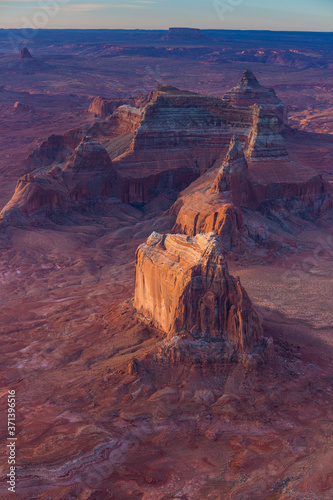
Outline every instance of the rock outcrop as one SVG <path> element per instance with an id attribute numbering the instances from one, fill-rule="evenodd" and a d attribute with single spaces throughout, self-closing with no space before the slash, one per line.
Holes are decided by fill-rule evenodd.
<path id="1" fill-rule="evenodd" d="M 10 201 L 4 208 L 0 214 L 0 220 L 16 222 L 21 216 L 26 217 L 34 214 L 49 216 L 55 214 L 65 214 L 71 209 L 76 209 L 82 205 L 76 205 L 81 202 L 97 203 L 101 199 L 111 197 L 117 187 L 118 177 L 108 153 L 102 145 L 86 136 L 75 150 L 70 160 L 63 169 L 58 166 L 54 166 L 46 173 L 28 174 L 19 179 L 14 195 Z"/>
<path id="2" fill-rule="evenodd" d="M 255 104 L 274 114 L 278 120 L 279 127 L 282 128 L 288 124 L 288 110 L 277 96 L 274 89 L 262 86 L 254 75 L 250 70 L 246 70 L 243 74 L 240 83 L 229 91 L 223 96 L 223 100 L 228 103 L 237 108 L 246 108 Z"/>
<path id="3" fill-rule="evenodd" d="M 216 162 L 216 167 L 196 181 L 183 192 L 169 212 L 177 216 L 173 231 L 191 236 L 200 233 L 214 231 L 220 238 L 220 244 L 226 252 L 241 254 L 261 244 L 266 245 L 259 234 L 267 234 L 263 240 L 271 240 L 271 247 L 277 248 L 281 243 L 278 225 L 288 230 L 286 219 L 289 213 L 294 217 L 304 217 L 308 220 L 314 220 L 332 205 L 332 189 L 329 183 L 305 165 L 298 165 L 289 158 L 284 141 L 275 128 L 277 121 L 274 115 L 254 105 L 254 126 L 249 139 L 249 145 L 246 155 L 238 137 L 233 137 L 225 158 Z M 261 213 L 271 213 L 277 225 L 273 228 L 269 220 L 265 221 L 261 220 Z M 253 225 L 260 229 L 259 233 L 253 231 Z M 272 243 L 276 238 L 278 243 Z M 272 156 L 268 155 L 272 150 Z"/>
<path id="4" fill-rule="evenodd" d="M 252 107 L 253 111 L 253 126 L 248 141 L 247 156 L 251 159 L 271 159 L 269 160 L 283 159 L 288 157 L 285 141 L 279 132 L 280 128 L 276 115 L 265 110 L 256 104 Z"/>
<path id="5" fill-rule="evenodd" d="M 173 228 L 173 232 L 194 236 L 198 234 L 214 232 L 220 237 L 220 243 L 225 252 L 232 251 L 238 253 L 244 252 L 246 243 L 246 231 L 243 219 L 242 212 L 234 205 L 226 200 L 221 200 L 220 196 L 205 193 L 201 195 L 197 193 L 192 194 L 179 202 L 183 204 L 180 209 L 177 203 L 172 207 L 171 212 L 177 215 L 176 223 Z"/>
<path id="6" fill-rule="evenodd" d="M 238 280 L 229 275 L 227 264 L 220 251 L 218 239 L 215 234 L 200 234 L 194 237 L 179 235 L 161 235 L 154 232 L 144 244 L 139 247 L 136 256 L 136 278 L 134 306 L 142 319 L 172 337 L 184 334 L 197 338 L 211 339 L 233 343 L 238 353 L 252 353 L 255 347 L 262 344 L 262 330 L 259 319 L 247 294 Z"/>
<path id="7" fill-rule="evenodd" d="M 74 150 L 80 143 L 86 135 L 88 127 L 69 131 L 62 135 L 53 134 L 43 141 L 39 147 L 33 151 L 26 161 L 26 165 L 31 168 L 51 166 L 53 163 L 60 164 L 64 163 L 68 161 Z"/>
<path id="8" fill-rule="evenodd" d="M 26 104 L 22 103 L 18 101 L 14 103 L 13 110 L 16 113 L 25 113 L 31 111 L 31 108 Z"/>
<path id="9" fill-rule="evenodd" d="M 130 133 L 134 133 L 140 126 L 144 116 L 144 109 L 135 107 L 128 105 L 123 105 L 118 107 L 109 120 L 110 124 L 114 124 L 115 129 L 114 132 L 117 135 L 121 135 Z"/>
<path id="10" fill-rule="evenodd" d="M 110 158 L 104 147 L 96 141 L 86 137 L 75 150 L 73 156 L 67 164 L 63 171 L 63 178 L 70 192 L 70 196 L 73 201 L 81 201 L 87 199 L 95 199 L 99 197 L 109 197 L 117 181 L 117 174 L 113 166 Z"/>
<path id="11" fill-rule="evenodd" d="M 39 72 L 47 71 L 53 69 L 53 68 L 50 64 L 46 63 L 39 59 L 35 57 L 33 57 L 27 47 L 24 47 L 21 51 L 19 57 L 15 59 L 4 64 L 2 67 L 3 70 L 10 71 L 21 74 L 33 74 Z"/>
<path id="12" fill-rule="evenodd" d="M 254 127 L 254 110 L 249 107 L 236 107 L 223 100 L 186 91 L 165 85 L 160 85 L 156 91 L 146 96 L 138 96 L 129 100 L 136 105 L 123 104 L 118 100 L 107 101 L 98 97 L 90 109 L 98 114 L 108 114 L 115 110 L 104 122 L 98 122 L 91 127 L 86 127 L 68 132 L 62 136 L 52 136 L 33 153 L 29 160 L 29 167 L 38 166 L 47 166 L 66 163 L 84 135 L 88 134 L 103 144 L 114 162 L 114 166 L 124 180 L 122 194 L 122 201 L 141 206 L 163 193 L 173 197 L 215 164 L 223 161 L 233 135 L 238 135 L 241 145 L 246 146 L 249 134 Z M 253 134 L 253 151 L 258 150 L 259 139 L 264 133 L 259 122 Z"/>
<path id="13" fill-rule="evenodd" d="M 47 174 L 28 174 L 20 178 L 17 184 L 14 195 L 8 204 L 4 208 L 0 214 L 0 220 L 12 223 L 20 222 L 22 217 L 28 217 L 32 215 L 38 215 L 49 216 L 55 213 L 63 213 L 67 211 L 70 205 L 70 195 L 66 186 L 62 179 L 61 174 L 55 175 L 55 171 Z"/>
<path id="14" fill-rule="evenodd" d="M 142 108 L 146 106 L 152 97 L 153 92 L 146 94 L 139 94 L 135 97 L 119 98 L 107 99 L 100 96 L 96 97 L 93 101 L 89 107 L 88 112 L 92 113 L 99 117 L 104 117 L 111 116 L 119 107 L 124 106 L 129 106 L 135 108 Z"/>
<path id="15" fill-rule="evenodd" d="M 19 59 L 21 60 L 32 59 L 32 56 L 30 52 L 27 47 L 25 47 L 21 50 Z"/>
<path id="16" fill-rule="evenodd" d="M 44 174 L 53 166 L 61 167 L 72 199 L 76 201 L 98 196 L 114 196 L 114 179 L 118 176 L 116 195 L 119 201 L 142 207 L 155 198 L 166 197 L 169 203 L 185 189 L 172 211 L 177 217 L 176 230 L 191 235 L 210 229 L 222 236 L 225 243 L 224 248 L 243 248 L 241 213 L 239 209 L 245 208 L 257 209 L 265 203 L 278 206 L 286 198 L 292 210 L 308 209 L 318 215 L 327 202 L 330 191 L 328 184 L 305 165 L 297 165 L 289 157 L 274 106 L 280 102 L 272 90 L 261 86 L 251 72 L 246 72 L 237 91 L 241 95 L 250 95 L 252 99 L 235 101 L 232 92 L 229 99 L 220 99 L 182 90 L 162 84 L 150 95 L 135 98 L 150 101 L 143 107 L 121 105 L 103 121 L 71 130 L 62 135 L 52 135 L 31 154 L 26 163 L 28 171 L 37 167 Z M 87 135 L 102 145 L 95 145 L 101 154 L 101 147 L 105 150 L 104 159 L 93 168 L 93 156 L 89 168 L 78 166 L 79 153 L 76 149 Z M 237 237 L 227 237 L 226 227 L 233 227 Z M 186 189 L 194 182 L 199 179 L 200 189 Z M 259 96 L 261 104 L 245 105 L 257 100 L 252 96 Z M 88 156 L 91 143 L 83 153 Z M 107 164 L 107 154 L 113 165 Z"/>
<path id="17" fill-rule="evenodd" d="M 245 158 L 243 148 L 239 141 L 238 137 L 234 136 L 231 141 L 228 152 L 225 158 L 213 184 L 211 190 L 219 193 L 223 192 L 230 191 L 233 203 L 237 206 L 247 206 L 249 203 L 249 198 L 251 197 L 252 185 L 247 162 Z"/>
<path id="18" fill-rule="evenodd" d="M 133 105 L 132 100 L 116 99 L 106 99 L 99 96 L 94 99 L 90 106 L 88 111 L 100 117 L 106 117 L 112 115 L 116 109 L 123 105 Z"/>
<path id="19" fill-rule="evenodd" d="M 115 165 L 128 180 L 128 187 L 124 195 L 124 201 L 136 204 L 144 204 L 162 192 L 177 193 L 213 165 L 219 158 L 222 152 L 226 152 L 233 133 L 237 133 L 241 139 L 245 142 L 251 129 L 253 120 L 251 109 L 233 113 L 229 105 L 219 99 L 181 90 L 166 85 L 162 85 L 157 88 L 145 109 L 140 126 L 136 131 L 131 145 L 127 152 L 115 161 Z"/>

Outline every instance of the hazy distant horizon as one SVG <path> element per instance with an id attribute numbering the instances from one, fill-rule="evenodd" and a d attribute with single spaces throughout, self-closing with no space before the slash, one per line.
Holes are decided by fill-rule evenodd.
<path id="1" fill-rule="evenodd" d="M 0 29 L 20 29 L 29 27 L 51 29 L 94 29 L 153 30 L 164 31 L 170 27 L 191 27 L 206 30 L 217 30 L 305 32 L 332 32 L 333 6 L 332 0 L 279 0 L 278 5 L 275 0 L 127 0 L 127 4 L 115 0 L 0 0 Z"/>
<path id="2" fill-rule="evenodd" d="M 48 28 L 42 28 L 38 31 L 126 31 L 133 32 L 131 31 L 154 32 L 168 32 L 170 28 L 184 28 L 199 29 L 204 32 L 215 32 L 255 32 L 282 33 L 305 33 L 312 34 L 310 33 L 318 34 L 322 33 L 333 34 L 333 30 L 328 31 L 322 30 L 324 31 L 298 30 L 286 30 L 250 29 L 243 29 L 231 28 L 227 29 L 209 28 L 203 28 L 196 26 L 171 26 L 168 28 L 104 28 L 87 28 L 83 27 L 69 28 L 58 27 Z M 0 31 L 24 31 L 24 28 L 14 27 L 0 27 Z"/>

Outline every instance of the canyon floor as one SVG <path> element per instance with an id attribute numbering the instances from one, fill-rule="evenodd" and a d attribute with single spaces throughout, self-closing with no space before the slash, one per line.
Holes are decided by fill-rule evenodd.
<path id="1" fill-rule="evenodd" d="M 269 362 L 254 370 L 233 366 L 220 378 L 175 364 L 171 368 L 161 362 L 155 372 L 137 376 L 131 362 L 151 354 L 158 360 L 165 341 L 156 331 L 140 323 L 133 311 L 135 251 L 153 231 L 170 233 L 176 219 L 167 212 L 173 201 L 166 198 L 144 208 L 120 205 L 105 217 L 82 216 L 68 224 L 51 227 L 10 227 L 0 234 L 1 402 L 0 435 L 3 444 L 7 438 L 6 406 L 8 390 L 17 390 L 18 463 L 16 499 L 158 500 L 329 500 L 333 497 L 332 452 L 333 267 L 333 227 L 329 218 L 316 225 L 307 224 L 295 237 L 294 249 L 264 260 L 229 260 L 230 273 L 240 278 L 262 320 L 265 336 L 274 338 L 275 351 Z M 99 95 L 109 98 L 146 93 L 161 83 L 219 97 L 238 81 L 247 66 L 256 73 L 262 84 L 273 86 L 289 111 L 290 125 L 301 132 L 287 140 L 291 157 L 311 159 L 313 169 L 332 181 L 333 139 L 333 103 L 331 54 L 325 54 L 328 62 L 319 67 L 311 63 L 313 58 L 323 58 L 320 40 L 268 40 L 264 34 L 253 34 L 251 40 L 239 40 L 235 53 L 247 48 L 292 51 L 292 62 L 276 58 L 261 62 L 232 60 L 218 62 L 201 46 L 200 60 L 188 42 L 189 56 L 149 54 L 152 45 L 162 45 L 141 39 L 142 52 L 119 55 L 108 54 L 108 39 L 95 45 L 74 39 L 70 46 L 38 37 L 29 46 L 47 67 L 31 74 L 7 67 L 16 58 L 4 33 L 0 35 L 0 208 L 10 200 L 18 177 L 26 172 L 23 160 L 49 135 L 97 121 L 87 110 L 92 100 Z M 3 451 L 0 469 L 2 481 L 8 471 L 7 457 Z M 26 103 L 30 109 L 22 113 L 12 110 L 16 101 Z M 111 41 L 121 49 L 132 46 L 128 40 Z M 0 487 L 0 498 L 7 498 L 7 487 L 4 480 Z M 313 57 L 304 63 L 303 53 Z M 302 51 L 299 61 L 293 51 Z"/>

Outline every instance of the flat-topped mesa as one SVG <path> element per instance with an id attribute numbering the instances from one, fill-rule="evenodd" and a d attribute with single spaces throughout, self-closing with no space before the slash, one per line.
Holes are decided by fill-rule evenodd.
<path id="1" fill-rule="evenodd" d="M 284 138 L 279 133 L 280 128 L 276 116 L 256 104 L 252 107 L 253 111 L 253 126 L 248 139 L 247 157 L 252 160 L 267 159 L 271 160 L 280 159 L 288 159 L 288 154 Z"/>
<path id="2" fill-rule="evenodd" d="M 134 150 L 170 148 L 175 149 L 190 147 L 202 147 L 206 149 L 220 147 L 225 135 L 228 142 L 230 141 L 230 132 L 227 126 L 232 124 L 240 129 L 239 133 L 246 136 L 251 125 L 249 121 L 240 125 L 238 121 L 238 116 L 234 116 L 227 105 L 220 99 L 183 90 L 165 84 L 158 86 L 145 110 L 141 126 L 137 131 L 134 140 Z"/>
<path id="3" fill-rule="evenodd" d="M 255 346 L 262 344 L 262 329 L 257 315 L 247 294 L 238 280 L 229 275 L 227 264 L 220 250 L 218 238 L 214 233 L 197 235 L 193 237 L 181 235 L 161 235 L 154 232 L 144 244 L 138 248 L 136 256 L 136 278 L 134 306 L 143 320 L 166 333 L 171 337 L 187 332 L 195 338 L 203 338 L 232 342 L 239 353 L 252 353 Z"/>
<path id="4" fill-rule="evenodd" d="M 170 27 L 169 30 L 169 34 L 172 35 L 178 35 L 183 36 L 188 35 L 193 36 L 197 36 L 202 34 L 201 30 L 199 28 L 181 27 Z"/>
<path id="5" fill-rule="evenodd" d="M 233 203 L 238 206 L 246 206 L 251 192 L 251 184 L 249 176 L 249 171 L 247 162 L 245 158 L 243 148 L 237 136 L 233 136 L 230 143 L 229 149 L 215 180 L 212 185 L 211 191 L 220 193 L 230 191 Z"/>
<path id="6" fill-rule="evenodd" d="M 116 168 L 121 172 L 123 177 L 129 180 L 123 200 L 127 202 L 140 205 L 146 203 L 163 192 L 174 195 L 186 187 L 212 166 L 228 148 L 232 135 L 237 134 L 245 143 L 252 125 L 252 109 L 234 110 L 220 99 L 182 90 L 166 85 L 160 85 L 153 94 L 149 104 L 145 107 L 141 123 L 135 132 L 133 140 L 127 151 L 116 159 L 114 163 Z"/>
<path id="7" fill-rule="evenodd" d="M 21 60 L 32 59 L 32 56 L 30 52 L 27 47 L 25 47 L 21 50 L 19 59 Z"/>
<path id="8" fill-rule="evenodd" d="M 254 75 L 250 70 L 246 70 L 243 74 L 240 83 L 229 91 L 223 96 L 223 100 L 228 103 L 237 108 L 246 108 L 255 104 L 272 113 L 276 116 L 280 127 L 282 127 L 288 124 L 288 110 L 277 96 L 273 88 L 270 88 L 262 86 Z"/>
<path id="9" fill-rule="evenodd" d="M 207 41 L 212 40 L 208 36 L 204 34 L 201 30 L 197 28 L 181 27 L 170 27 L 167 35 L 162 37 L 163 40 L 172 41 Z"/>

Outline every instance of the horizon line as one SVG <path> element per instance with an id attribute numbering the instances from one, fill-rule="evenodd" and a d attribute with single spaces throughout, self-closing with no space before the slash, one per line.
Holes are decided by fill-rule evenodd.
<path id="1" fill-rule="evenodd" d="M 227 29 L 211 28 L 197 28 L 181 26 L 170 26 L 170 28 L 78 28 L 60 28 L 35 28 L 34 31 L 167 31 L 171 28 L 182 28 L 199 29 L 202 31 L 224 31 L 228 32 L 232 31 L 249 32 L 259 32 L 282 33 L 328 33 L 333 34 L 333 31 L 305 30 L 283 30 L 275 29 L 277 30 L 267 29 L 253 29 L 231 28 Z M 0 30 L 4 30 L 8 31 L 12 30 L 19 31 L 26 31 L 26 28 L 6 27 L 0 27 Z"/>

